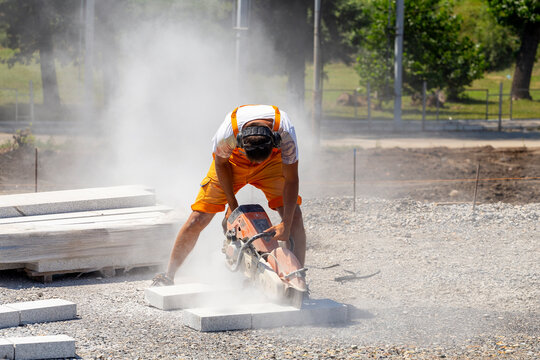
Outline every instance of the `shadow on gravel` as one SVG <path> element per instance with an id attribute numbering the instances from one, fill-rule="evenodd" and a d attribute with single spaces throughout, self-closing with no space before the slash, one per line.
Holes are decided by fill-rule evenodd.
<path id="1" fill-rule="evenodd" d="M 361 309 L 358 308 L 353 305 L 344 303 L 347 307 L 348 311 L 348 317 L 349 321 L 360 319 L 369 319 L 376 318 L 374 314 L 368 311 Z"/>
<path id="2" fill-rule="evenodd" d="M 18 270 L 6 270 L 0 272 L 0 288 L 13 289 L 38 288 L 47 288 L 73 286 L 105 284 L 117 283 L 148 280 L 150 285 L 150 281 L 155 275 L 157 270 L 150 268 L 137 268 L 126 272 L 118 271 L 114 277 L 105 277 L 101 272 L 96 271 L 84 273 L 60 274 L 54 275 L 52 283 L 43 283 L 29 278 L 24 271 Z"/>

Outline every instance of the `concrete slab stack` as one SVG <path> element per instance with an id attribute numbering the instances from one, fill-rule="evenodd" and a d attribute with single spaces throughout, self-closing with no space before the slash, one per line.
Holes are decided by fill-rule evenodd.
<path id="1" fill-rule="evenodd" d="M 0 196 L 0 269 L 25 268 L 29 274 L 34 275 L 97 270 L 107 268 L 111 269 L 160 264 L 166 262 L 181 219 L 172 208 L 156 204 L 154 191 L 143 186 L 130 185 L 126 186 L 32 193 Z"/>

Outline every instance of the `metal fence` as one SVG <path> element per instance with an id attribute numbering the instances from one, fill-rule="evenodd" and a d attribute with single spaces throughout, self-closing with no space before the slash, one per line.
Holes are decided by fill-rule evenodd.
<path id="1" fill-rule="evenodd" d="M 28 92 L 22 92 L 17 89 L 11 88 L 0 88 L 0 94 L 3 104 L 0 111 L 0 120 L 15 121 L 15 122 L 22 121 L 28 121 L 32 122 L 34 119 L 34 97 L 33 82 L 29 80 Z"/>
<path id="2" fill-rule="evenodd" d="M 448 101 L 442 92 L 436 91 L 427 93 L 425 84 L 423 94 L 402 96 L 402 121 L 415 120 L 429 123 L 443 121 L 491 121 L 540 119 L 540 89 L 529 89 L 534 104 L 539 106 L 532 106 L 530 101 L 516 101 L 512 99 L 512 92 L 503 92 L 502 82 L 498 91 L 472 88 L 465 90 L 463 98 L 458 101 Z M 381 98 L 371 92 L 368 84 L 362 92 L 352 89 L 329 89 L 323 90 L 323 118 L 329 121 L 333 119 L 343 119 L 363 120 L 369 124 L 382 120 L 393 120 L 394 97 Z M 306 90 L 306 108 L 310 107 L 311 102 L 310 91 Z"/>

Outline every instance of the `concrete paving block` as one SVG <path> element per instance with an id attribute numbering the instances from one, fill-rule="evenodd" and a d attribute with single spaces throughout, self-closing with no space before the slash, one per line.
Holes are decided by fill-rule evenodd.
<path id="1" fill-rule="evenodd" d="M 15 346 L 15 360 L 44 359 L 71 358 L 76 357 L 75 348 L 75 339 L 72 338 L 66 335 L 54 335 L 52 336 L 43 336 L 15 337 L 7 338 L 7 340 L 12 342 Z"/>
<path id="2" fill-rule="evenodd" d="M 223 308 L 217 307 L 188 309 L 184 310 L 184 325 L 203 332 L 248 329 L 289 326 L 295 326 L 344 323 L 348 321 L 347 306 L 329 299 L 312 299 L 305 301 L 301 309 L 289 306 L 272 303 L 262 303 L 246 304 Z"/>
<path id="3" fill-rule="evenodd" d="M 85 211 L 66 213 L 58 213 L 42 215 L 13 217 L 7 218 L 0 218 L 0 225 L 27 223 L 35 223 L 39 222 L 42 224 L 50 224 L 52 221 L 72 219 L 79 219 L 79 222 L 84 222 L 87 218 L 106 217 L 112 215 L 132 214 L 139 213 L 155 212 L 168 213 L 174 211 L 174 209 L 170 207 L 162 205 L 157 205 L 153 206 L 135 207 L 92 211 Z"/>
<path id="4" fill-rule="evenodd" d="M 99 269 L 107 267 L 124 268 L 128 268 L 134 265 L 141 265 L 148 264 L 148 265 L 165 263 L 169 254 L 165 250 L 158 254 L 138 253 L 132 253 L 122 256 L 118 255 L 114 256 L 105 256 L 83 257 L 48 260 L 43 260 L 31 263 L 26 263 L 25 268 L 39 273 L 65 271 L 70 270 L 93 269 Z"/>
<path id="5" fill-rule="evenodd" d="M 122 186 L 56 191 L 7 195 L 0 196 L 0 218 L 50 214 L 86 211 L 133 207 L 151 206 L 155 205 L 155 193 L 144 186 L 136 185 Z"/>
<path id="6" fill-rule="evenodd" d="M 252 313 L 252 328 L 258 328 L 288 326 L 294 326 L 343 323 L 348 322 L 347 306 L 329 299 L 310 299 L 304 301 L 301 309 L 297 309 L 291 306 L 278 305 L 270 303 L 266 304 L 255 304 L 245 308 Z"/>
<path id="7" fill-rule="evenodd" d="M 23 269 L 25 266 L 25 264 L 23 263 L 0 263 L 0 271 L 5 270 L 19 269 Z"/>
<path id="8" fill-rule="evenodd" d="M 3 328 L 19 326 L 20 322 L 20 315 L 19 311 L 12 308 L 6 306 L 0 305 L 0 328 Z"/>
<path id="9" fill-rule="evenodd" d="M 5 304 L 5 306 L 20 311 L 20 323 L 22 324 L 68 320 L 76 318 L 76 304 L 67 300 L 59 299 L 48 299 L 43 300 Z"/>
<path id="10" fill-rule="evenodd" d="M 252 326 L 251 314 L 246 312 L 242 307 L 231 307 L 229 308 L 203 308 L 187 309 L 183 311 L 184 319 L 184 325 L 196 330 L 204 332 L 209 332 L 250 329 Z"/>
<path id="11" fill-rule="evenodd" d="M 70 258 L 75 254 L 79 257 L 122 255 L 129 253 L 145 253 L 149 257 L 148 261 L 152 261 L 156 257 L 161 261 L 163 252 L 170 254 L 171 238 L 174 238 L 178 228 L 176 223 L 172 223 L 165 213 L 159 216 L 146 219 L 127 220 L 120 222 L 100 222 L 85 224 L 65 225 L 53 227 L 45 227 L 27 230 L 19 229 L 13 233 L 7 234 L 7 230 L 0 226 L 0 263 L 32 263 L 37 261 Z"/>
<path id="12" fill-rule="evenodd" d="M 14 344 L 11 342 L 5 339 L 0 338 L 0 359 L 10 359 L 10 360 L 14 359 Z"/>
<path id="13" fill-rule="evenodd" d="M 214 285 L 199 283 L 185 283 L 177 285 L 157 287 L 152 287 L 145 289 L 145 296 L 150 305 L 163 310 L 170 310 L 216 306 L 220 304 L 221 297 L 226 296 L 235 291 L 234 288 L 221 287 Z"/>

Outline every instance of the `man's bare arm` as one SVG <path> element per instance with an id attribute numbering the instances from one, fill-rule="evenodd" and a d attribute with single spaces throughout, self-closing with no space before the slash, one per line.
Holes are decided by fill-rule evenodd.
<path id="1" fill-rule="evenodd" d="M 296 207 L 299 188 L 298 166 L 298 162 L 291 164 L 282 164 L 282 170 L 285 181 L 283 191 L 283 198 L 284 206 L 283 210 L 282 223 L 272 227 L 265 231 L 277 231 L 274 237 L 278 240 L 285 241 L 289 240 L 291 228 Z"/>
<path id="2" fill-rule="evenodd" d="M 229 212 L 234 210 L 238 207 L 238 203 L 234 193 L 233 184 L 233 176 L 232 167 L 230 163 L 228 158 L 223 158 L 216 155 L 215 158 L 215 167 L 219 182 L 226 196 L 229 207 Z"/>

